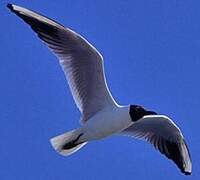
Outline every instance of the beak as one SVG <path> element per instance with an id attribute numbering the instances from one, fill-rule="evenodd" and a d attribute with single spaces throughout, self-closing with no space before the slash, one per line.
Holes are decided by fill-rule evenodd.
<path id="1" fill-rule="evenodd" d="M 157 115 L 157 113 L 153 111 L 146 111 L 145 115 Z"/>

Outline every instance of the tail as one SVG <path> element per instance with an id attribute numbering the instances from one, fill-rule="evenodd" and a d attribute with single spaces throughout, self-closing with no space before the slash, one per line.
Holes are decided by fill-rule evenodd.
<path id="1" fill-rule="evenodd" d="M 79 139 L 82 135 L 81 133 L 76 130 L 72 130 L 72 131 L 67 132 L 58 136 L 54 137 L 51 139 L 50 140 L 51 144 L 56 151 L 60 154 L 64 156 L 66 156 L 70 155 L 74 153 L 87 144 L 87 142 L 77 143 Z"/>

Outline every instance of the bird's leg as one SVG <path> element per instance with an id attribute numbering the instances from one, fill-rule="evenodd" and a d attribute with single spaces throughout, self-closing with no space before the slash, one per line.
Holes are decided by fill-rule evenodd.
<path id="1" fill-rule="evenodd" d="M 83 134 L 82 132 L 79 136 L 78 134 L 78 137 L 75 139 L 71 141 L 70 142 L 63 145 L 62 149 L 66 149 L 65 150 L 73 148 L 82 143 L 84 142 L 81 142 L 77 143 L 77 142 Z"/>

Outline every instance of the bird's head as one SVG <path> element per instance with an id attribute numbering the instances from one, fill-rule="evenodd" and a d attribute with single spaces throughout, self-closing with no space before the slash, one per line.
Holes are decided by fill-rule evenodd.
<path id="1" fill-rule="evenodd" d="M 158 114 L 156 112 L 147 110 L 143 107 L 139 105 L 130 105 L 129 112 L 129 114 L 133 122 L 134 122 L 142 118 L 143 116 L 148 115 L 154 115 Z"/>

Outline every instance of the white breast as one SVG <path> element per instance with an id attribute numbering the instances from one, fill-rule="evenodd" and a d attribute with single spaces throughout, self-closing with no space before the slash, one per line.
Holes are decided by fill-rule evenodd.
<path id="1" fill-rule="evenodd" d="M 86 141 L 91 140 L 100 139 L 111 135 L 115 133 L 119 132 L 133 124 L 129 115 L 129 107 L 125 106 L 120 106 L 116 107 L 110 107 L 103 110 L 99 112 L 94 116 L 86 122 L 82 128 L 84 134 L 81 139 L 88 140 Z"/>

